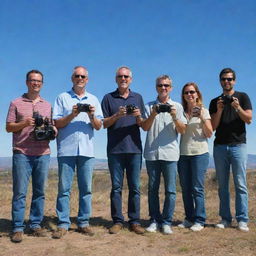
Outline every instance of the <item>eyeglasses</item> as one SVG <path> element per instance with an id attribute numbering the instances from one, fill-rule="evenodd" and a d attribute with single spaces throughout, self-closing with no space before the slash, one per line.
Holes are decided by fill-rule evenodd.
<path id="1" fill-rule="evenodd" d="M 227 78 L 223 77 L 222 79 L 221 77 L 221 81 L 226 81 L 226 80 L 230 82 L 234 80 L 234 78 Z"/>
<path id="2" fill-rule="evenodd" d="M 40 80 L 30 79 L 31 80 L 26 80 L 32 83 L 40 83 L 44 82 Z"/>
<path id="3" fill-rule="evenodd" d="M 185 95 L 192 94 L 192 95 L 196 93 L 196 91 L 192 90 L 188 91 L 185 91 L 184 93 Z"/>
<path id="4" fill-rule="evenodd" d="M 73 76 L 76 78 L 80 78 L 80 76 L 83 80 L 84 79 L 87 77 L 84 75 L 79 75 L 77 74 Z"/>
<path id="5" fill-rule="evenodd" d="M 160 88 L 164 86 L 166 88 L 172 86 L 169 84 L 159 84 L 156 86 Z"/>
<path id="6" fill-rule="evenodd" d="M 124 77 L 126 79 L 130 77 L 129 75 L 117 75 L 117 78 L 123 78 Z"/>

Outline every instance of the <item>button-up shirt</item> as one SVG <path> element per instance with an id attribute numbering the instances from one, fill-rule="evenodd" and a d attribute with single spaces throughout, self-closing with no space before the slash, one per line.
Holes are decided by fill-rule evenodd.
<path id="1" fill-rule="evenodd" d="M 94 157 L 94 149 L 93 145 L 94 131 L 88 115 L 86 112 L 80 112 L 69 124 L 64 127 L 59 129 L 57 139 L 57 143 L 58 157 L 65 156 L 79 156 Z M 53 119 L 57 120 L 66 116 L 72 113 L 72 107 L 78 103 L 89 104 L 95 107 L 95 117 L 98 119 L 103 119 L 101 107 L 97 97 L 85 91 L 85 95 L 81 98 L 78 97 L 73 90 L 60 94 L 57 98 L 56 98 L 53 111 Z"/>
<path id="2" fill-rule="evenodd" d="M 165 112 L 163 113 L 159 113 L 155 118 L 150 129 L 147 133 L 144 152 L 144 159 L 154 161 L 157 160 L 174 161 L 178 161 L 179 157 L 179 151 L 178 134 L 175 128 L 174 122 L 170 113 Z M 176 117 L 185 124 L 187 124 L 187 122 L 182 105 L 169 99 L 168 103 L 176 108 Z M 151 111 L 154 104 L 158 104 L 160 102 L 157 100 L 150 102 L 145 106 L 146 113 L 146 117 L 149 117 Z"/>

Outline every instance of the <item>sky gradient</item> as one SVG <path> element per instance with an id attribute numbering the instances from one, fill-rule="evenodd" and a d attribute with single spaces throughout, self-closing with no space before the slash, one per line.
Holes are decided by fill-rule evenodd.
<path id="1" fill-rule="evenodd" d="M 156 98 L 155 83 L 156 77 L 164 73 L 172 76 L 174 88 L 170 98 L 180 102 L 181 89 L 184 84 L 191 81 L 196 82 L 202 92 L 205 106 L 208 108 L 211 99 L 222 93 L 218 78 L 220 70 L 226 67 L 232 67 L 237 73 L 236 91 L 245 91 L 250 96 L 254 109 L 256 97 L 254 93 L 256 81 L 255 71 L 256 63 L 256 1 L 252 0 L 132 0 L 128 1 L 106 0 L 11 0 L 2 0 L 0 4 L 0 28 L 1 32 L 0 45 L 1 52 L 0 59 L 1 70 L 0 74 L 1 94 L 0 106 L 2 110 L 0 116 L 0 156 L 12 156 L 12 135 L 5 132 L 5 121 L 10 101 L 26 92 L 25 75 L 30 69 L 37 69 L 44 73 L 44 84 L 41 95 L 52 104 L 58 94 L 71 88 L 72 84 L 70 79 L 73 67 L 79 65 L 87 66 L 89 73 L 89 82 L 86 89 L 101 100 L 106 93 L 115 90 L 115 70 L 122 65 L 129 66 L 133 72 L 133 81 L 131 89 L 142 94 L 145 103 Z M 95 131 L 95 157 L 100 158 L 106 158 L 106 130 Z M 247 127 L 248 153 L 256 155 L 256 142 L 255 115 L 253 112 L 253 123 Z M 51 142 L 52 155 L 56 157 L 56 144 Z M 213 137 L 210 141 L 210 152 L 212 152 L 212 145 Z M 145 132 L 142 132 L 142 138 L 145 139 Z"/>

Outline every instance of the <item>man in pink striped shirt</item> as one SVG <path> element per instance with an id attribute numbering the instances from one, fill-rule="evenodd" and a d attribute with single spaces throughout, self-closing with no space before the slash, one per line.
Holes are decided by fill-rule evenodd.
<path id="1" fill-rule="evenodd" d="M 44 211 L 44 200 L 45 202 L 44 187 L 48 173 L 50 156 L 49 139 L 39 140 L 36 138 L 34 130 L 35 126 L 35 113 L 41 116 L 44 123 L 51 119 L 51 104 L 40 97 L 40 93 L 43 83 L 43 74 L 37 70 L 30 70 L 26 76 L 27 92 L 20 97 L 12 101 L 10 104 L 6 122 L 6 130 L 13 133 L 13 187 L 12 210 L 13 233 L 11 237 L 11 242 L 21 242 L 23 237 L 23 231 L 25 227 L 24 220 L 26 205 L 26 197 L 30 176 L 32 176 L 32 193 L 33 193 L 30 211 L 29 224 L 32 235 L 39 237 L 46 236 L 45 230 L 40 226 L 43 219 Z M 54 128 L 54 132 L 56 133 L 56 128 Z"/>

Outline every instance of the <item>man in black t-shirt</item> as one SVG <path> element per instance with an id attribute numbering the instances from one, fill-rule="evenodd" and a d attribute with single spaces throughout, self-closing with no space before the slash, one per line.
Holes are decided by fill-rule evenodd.
<path id="1" fill-rule="evenodd" d="M 252 108 L 250 100 L 247 94 L 242 92 L 238 92 L 233 89 L 236 81 L 236 72 L 229 68 L 225 68 L 220 73 L 219 77 L 223 92 L 220 96 L 215 98 L 211 101 L 209 109 L 211 116 L 212 125 L 214 130 L 216 130 L 214 144 L 214 152 L 213 152 L 218 183 L 219 187 L 218 192 L 219 192 L 220 204 L 219 214 L 223 220 L 215 226 L 223 229 L 231 225 L 232 219 L 230 208 L 229 177 L 230 173 L 230 166 L 232 167 L 233 179 L 234 179 L 236 198 L 235 202 L 236 214 L 236 219 L 238 223 L 238 229 L 242 231 L 249 231 L 247 224 L 249 219 L 248 216 L 248 194 L 246 180 L 246 164 L 247 160 L 246 141 L 246 131 L 245 124 L 250 124 L 252 120 Z"/>

